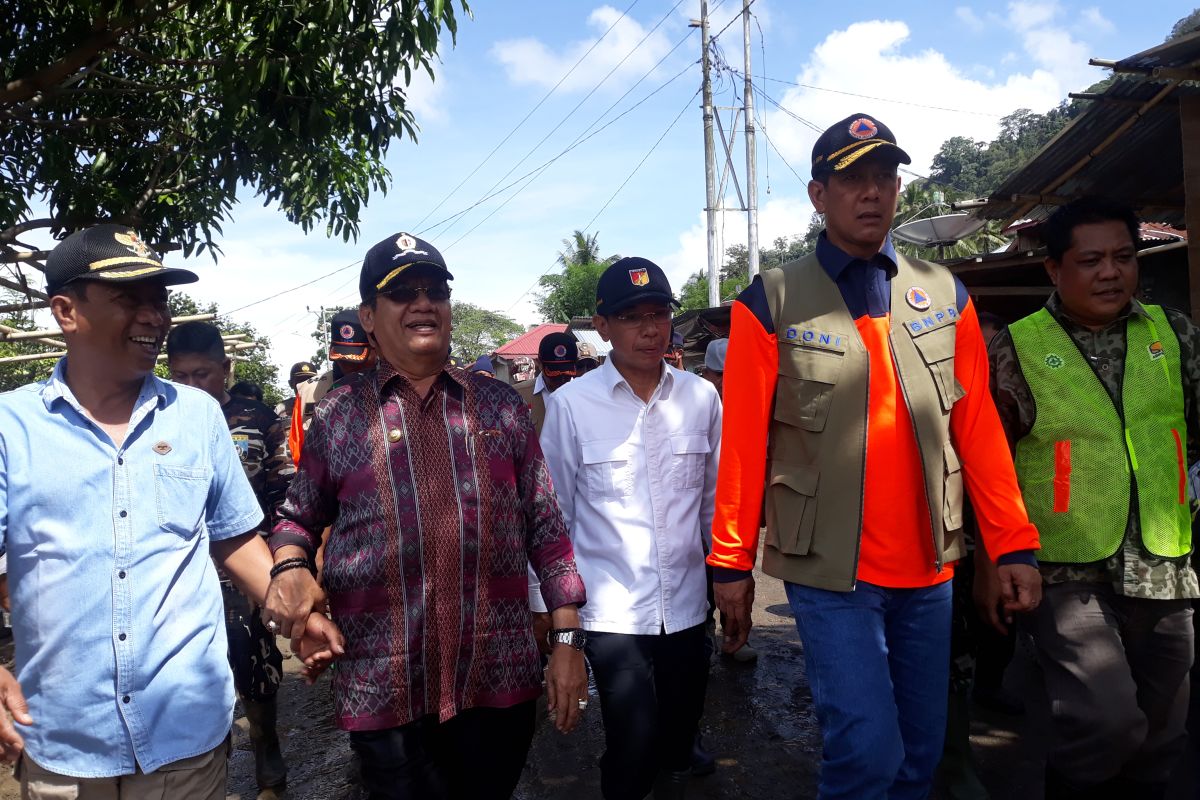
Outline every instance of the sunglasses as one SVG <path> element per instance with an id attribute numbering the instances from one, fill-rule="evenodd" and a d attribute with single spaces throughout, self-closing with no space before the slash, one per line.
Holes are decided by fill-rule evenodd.
<path id="1" fill-rule="evenodd" d="M 399 287 L 390 290 L 379 292 L 379 295 L 386 297 L 393 302 L 399 304 L 408 304 L 416 301 L 418 295 L 423 293 L 430 302 L 437 303 L 449 301 L 451 294 L 451 288 L 442 284 L 428 287 Z"/>

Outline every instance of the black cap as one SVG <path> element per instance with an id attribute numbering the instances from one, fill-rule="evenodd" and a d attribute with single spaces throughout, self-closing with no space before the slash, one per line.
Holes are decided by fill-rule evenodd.
<path id="1" fill-rule="evenodd" d="M 869 153 L 886 154 L 899 163 L 910 164 L 912 160 L 905 151 L 898 147 L 895 136 L 884 123 L 867 114 L 855 114 L 835 124 L 822 133 L 813 148 L 811 173 L 814 178 L 845 169 Z"/>
<path id="2" fill-rule="evenodd" d="M 54 248 L 47 259 L 45 270 L 48 294 L 52 295 L 61 291 L 64 286 L 76 280 L 102 280 L 114 282 L 127 282 L 160 277 L 168 286 L 198 281 L 198 276 L 187 270 L 164 267 L 158 254 L 140 239 L 136 231 L 126 226 L 114 224 L 102 224 L 71 234 Z"/>
<path id="3" fill-rule="evenodd" d="M 576 338 L 571 333 L 561 332 L 553 332 L 544 336 L 539 344 L 538 353 L 538 358 L 544 370 L 555 374 L 574 373 L 578 359 L 578 346 Z"/>
<path id="4" fill-rule="evenodd" d="M 298 380 L 305 380 L 316 375 L 317 372 L 312 363 L 303 360 L 292 365 L 289 374 L 289 379 L 292 383 Z"/>
<path id="5" fill-rule="evenodd" d="M 339 312 L 330 319 L 330 343 L 329 360 L 334 361 L 345 360 L 353 362 L 362 362 L 369 357 L 370 344 L 365 330 L 362 326 L 356 310 L 348 309 Z"/>
<path id="6" fill-rule="evenodd" d="M 365 258 L 360 274 L 360 295 L 363 303 L 371 302 L 379 293 L 387 291 L 389 286 L 403 274 L 413 274 L 417 271 L 427 274 L 432 273 L 445 280 L 452 280 L 453 276 L 448 270 L 440 252 L 426 241 L 407 233 L 402 232 L 389 237 L 370 248 Z"/>
<path id="7" fill-rule="evenodd" d="M 647 259 L 638 257 L 627 257 L 619 260 L 606 269 L 598 281 L 596 313 L 609 316 L 639 302 L 657 302 L 680 305 L 674 298 L 669 282 L 661 268 Z"/>

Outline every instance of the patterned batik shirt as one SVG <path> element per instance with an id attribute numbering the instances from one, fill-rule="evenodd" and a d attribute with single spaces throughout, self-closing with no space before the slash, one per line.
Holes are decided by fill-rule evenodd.
<path id="1" fill-rule="evenodd" d="M 1102 561 L 1085 564 L 1040 563 L 1040 567 L 1046 583 L 1082 581 L 1111 583 L 1117 594 L 1148 599 L 1200 599 L 1200 584 L 1189 559 L 1172 560 L 1153 557 L 1141 547 L 1140 524 L 1135 504 L 1131 504 L 1124 542 L 1116 554 Z M 1096 331 L 1080 325 L 1066 317 L 1055 292 L 1045 306 L 1076 343 L 1120 412 L 1126 347 L 1126 322 L 1131 313 L 1146 314 L 1135 299 L 1129 310 L 1108 326 Z M 1005 330 L 995 336 L 990 348 L 993 392 L 1002 423 L 1012 447 L 1032 430 L 1035 416 L 1034 398 L 1021 370 L 1010 332 Z M 1179 311 L 1163 309 L 1179 342 L 1186 418 L 1190 437 L 1195 440 L 1198 430 L 1197 424 L 1198 394 L 1200 390 L 1200 329 Z"/>
<path id="2" fill-rule="evenodd" d="M 374 730 L 400 726 L 429 714 L 446 720 L 471 707 L 507 707 L 539 696 L 542 672 L 532 632 L 527 590 L 527 565 L 532 564 L 549 609 L 585 602 L 584 588 L 546 465 L 526 409 L 516 392 L 502 382 L 447 367 L 423 400 L 408 381 L 382 360 L 377 368 L 347 379 L 317 406 L 297 470 L 270 542 L 272 549 L 299 544 L 313 557 L 325 527 L 333 526 L 324 553 L 324 582 L 334 620 L 346 637 L 348 650 L 333 672 L 336 721 L 345 730 Z"/>
<path id="3" fill-rule="evenodd" d="M 266 404 L 253 400 L 231 396 L 222 408 L 234 445 L 246 475 L 264 512 L 263 534 L 269 533 L 278 508 L 283 502 L 295 468 L 287 449 L 287 429 L 284 423 Z"/>

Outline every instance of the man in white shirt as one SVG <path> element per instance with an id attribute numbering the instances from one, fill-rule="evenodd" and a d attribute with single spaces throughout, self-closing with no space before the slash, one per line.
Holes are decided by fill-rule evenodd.
<path id="1" fill-rule="evenodd" d="M 557 390 L 549 399 L 541 440 L 575 550 L 577 566 L 589 591 L 589 603 L 579 610 L 588 636 L 586 651 L 599 689 L 607 748 L 601 760 L 601 787 L 605 800 L 641 800 L 653 787 L 656 798 L 684 798 L 694 737 L 703 708 L 707 671 L 704 630 L 707 612 L 704 554 L 713 514 L 721 422 L 720 400 L 710 382 L 665 364 L 663 358 L 671 341 L 671 288 L 660 267 L 643 258 L 624 258 L 609 267 L 598 282 L 595 328 L 614 348 L 605 364 Z"/>

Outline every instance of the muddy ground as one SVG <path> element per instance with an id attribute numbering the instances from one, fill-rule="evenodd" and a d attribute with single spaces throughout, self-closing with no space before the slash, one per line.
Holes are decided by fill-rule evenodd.
<path id="1" fill-rule="evenodd" d="M 689 796 L 697 799 L 736 798 L 780 800 L 815 797 L 821 742 L 804 672 L 801 648 L 780 582 L 759 576 L 752 643 L 761 655 L 756 666 L 745 666 L 718 659 L 711 671 L 706 710 L 702 728 L 707 747 L 718 757 L 716 774 L 692 780 Z M 288 800 L 354 800 L 359 797 L 351 773 L 347 736 L 331 726 L 328 681 L 307 688 L 297 677 L 295 659 L 284 661 L 288 676 L 281 690 L 280 729 L 290 773 Z M 1014 718 L 976 709 L 971 738 L 984 782 L 996 800 L 1040 798 L 1047 723 L 1044 698 L 1039 697 L 1037 668 L 1027 651 L 1020 649 L 1005 681 L 1027 700 L 1028 714 Z M 580 800 L 600 797 L 597 760 L 604 746 L 598 704 L 594 704 L 581 727 L 569 736 L 561 736 L 548 725 L 540 725 L 524 775 L 516 793 L 517 800 Z M 252 759 L 244 719 L 239 717 L 235 731 L 235 748 L 229 769 L 228 800 L 256 799 Z M 1198 796 L 1193 788 L 1194 758 L 1189 757 L 1174 780 L 1169 800 L 1192 800 Z M 8 769 L 0 774 L 0 800 L 16 800 L 19 795 Z M 0 657 L 11 657 L 11 644 L 0 649 Z"/>

